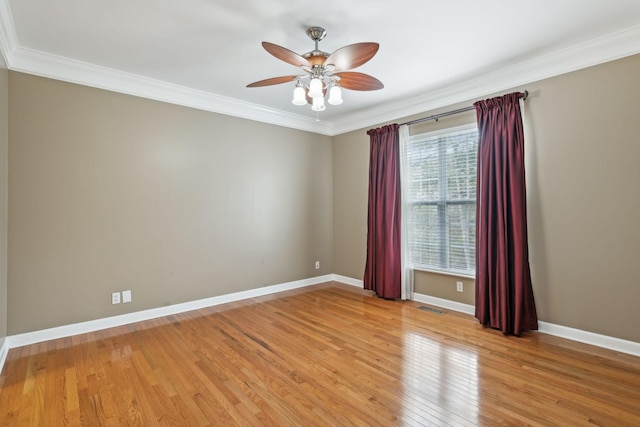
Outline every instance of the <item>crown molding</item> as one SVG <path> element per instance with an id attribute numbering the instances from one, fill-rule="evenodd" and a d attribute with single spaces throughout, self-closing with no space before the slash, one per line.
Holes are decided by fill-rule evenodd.
<path id="1" fill-rule="evenodd" d="M 108 68 L 20 46 L 8 0 L 0 0 L 0 65 L 3 58 L 8 69 L 34 75 L 155 100 L 241 118 L 327 135 L 331 134 L 331 123 L 267 107 L 219 95 Z"/>
<path id="2" fill-rule="evenodd" d="M 413 115 L 462 102 L 485 97 L 491 94 L 592 66 L 640 53 L 640 25 L 615 32 L 587 42 L 580 43 L 527 59 L 509 66 L 467 80 L 461 83 L 451 85 L 422 94 L 410 99 L 396 101 L 368 109 L 333 122 L 332 131 L 335 135 L 404 118 Z"/>
<path id="3" fill-rule="evenodd" d="M 5 65 L 8 69 L 10 62 L 10 54 L 18 47 L 17 37 L 10 8 L 8 4 L 8 0 L 0 0 L 0 55 Z"/>
<path id="4" fill-rule="evenodd" d="M 639 53 L 640 49 L 640 25 L 621 30 L 598 38 L 543 54 L 469 79 L 464 82 L 450 85 L 421 94 L 411 98 L 388 102 L 363 110 L 342 116 L 333 122 L 323 121 L 215 94 L 136 75 L 23 47 L 19 44 L 8 1 L 0 0 L 0 50 L 9 69 L 26 73 L 203 110 L 325 135 L 332 136 L 388 122 L 461 102 L 484 97 L 488 95 L 558 75 Z"/>
<path id="5" fill-rule="evenodd" d="M 16 71 L 117 92 L 218 113 L 306 131 L 328 134 L 330 130 L 330 124 L 326 122 L 319 122 L 314 119 L 298 115 L 199 90 L 87 63 L 27 48 L 19 47 L 10 54 L 9 68 Z"/>

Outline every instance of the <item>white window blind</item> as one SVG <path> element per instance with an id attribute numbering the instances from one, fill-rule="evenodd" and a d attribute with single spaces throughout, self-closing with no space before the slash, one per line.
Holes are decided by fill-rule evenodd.
<path id="1" fill-rule="evenodd" d="M 478 135 L 477 126 L 450 129 L 445 132 L 420 134 L 410 137 L 406 152 L 409 178 L 403 183 L 407 201 L 408 240 L 414 267 L 470 275 L 475 275 L 476 193 Z"/>

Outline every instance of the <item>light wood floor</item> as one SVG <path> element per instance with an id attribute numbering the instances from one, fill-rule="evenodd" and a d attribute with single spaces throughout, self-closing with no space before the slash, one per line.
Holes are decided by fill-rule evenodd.
<path id="1" fill-rule="evenodd" d="M 480 327 L 471 316 L 450 312 L 440 315 L 417 309 L 423 304 L 382 300 L 351 286 L 331 283 L 302 289 L 11 350 L 0 379 L 0 425 L 165 426 L 347 426 L 434 425 L 438 426 L 513 425 L 576 426 L 583 425 L 640 426 L 640 359 L 533 332 L 519 339 Z"/>

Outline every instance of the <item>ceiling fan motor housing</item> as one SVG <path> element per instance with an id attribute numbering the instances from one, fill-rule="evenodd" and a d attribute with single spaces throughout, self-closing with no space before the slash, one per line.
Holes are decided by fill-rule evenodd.
<path id="1" fill-rule="evenodd" d="M 309 27 L 306 32 L 309 37 L 317 43 L 318 42 L 325 38 L 326 34 L 327 34 L 325 29 L 320 27 L 315 26 L 313 27 Z"/>
<path id="2" fill-rule="evenodd" d="M 326 59 L 330 54 L 326 52 L 319 50 L 318 45 L 319 41 L 325 38 L 327 33 L 325 29 L 320 27 L 309 27 L 306 32 L 309 37 L 315 42 L 315 49 L 302 55 L 306 59 L 307 59 L 313 68 L 321 67 L 324 63 Z"/>

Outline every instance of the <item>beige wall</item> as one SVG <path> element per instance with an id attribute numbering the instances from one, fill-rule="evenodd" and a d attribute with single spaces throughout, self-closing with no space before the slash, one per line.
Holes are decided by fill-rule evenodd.
<path id="1" fill-rule="evenodd" d="M 313 277 L 332 272 L 332 146 L 330 137 L 254 122 L 9 71 L 9 179 L 8 334 L 15 334 Z M 127 289 L 133 292 L 132 304 L 110 305 L 110 293 Z M 320 271 L 313 267 L 316 260 L 322 262 Z"/>
<path id="2" fill-rule="evenodd" d="M 362 279 L 366 246 L 366 209 L 368 166 L 368 137 L 363 129 L 331 138 L 11 72 L 8 77 L 9 117 L 9 184 L 8 329 L 9 335 L 330 273 Z M 640 146 L 634 124 L 638 116 L 640 55 L 526 85 L 532 96 L 525 104 L 530 260 L 539 318 L 544 321 L 640 342 L 640 311 L 636 309 L 640 288 L 632 268 L 640 251 L 640 228 L 635 225 L 640 199 L 636 186 L 640 179 Z M 416 276 L 416 291 L 465 303 L 472 304 L 473 280 L 464 279 L 465 293 L 454 293 L 456 277 L 419 272 Z M 430 123 L 412 132 L 473 122 L 473 112 Z M 132 304 L 111 306 L 110 292 L 132 288 L 134 299 Z M 6 71 L 0 73 L 0 95 L 6 95 Z M 0 333 L 2 325 L 7 298 L 0 305 Z M 321 260 L 322 270 L 312 269 L 314 260 Z M 0 169 L 0 189 L 7 183 Z"/>
<path id="3" fill-rule="evenodd" d="M 640 342 L 640 311 L 637 307 L 640 300 L 640 288 L 635 270 L 640 252 L 640 228 L 637 224 L 640 207 L 640 167 L 640 147 L 638 134 L 640 55 L 631 57 L 528 85 L 534 94 L 526 106 L 525 116 L 528 126 L 527 167 L 530 261 L 539 315 L 545 321 Z"/>
<path id="4" fill-rule="evenodd" d="M 356 131 L 334 137 L 333 146 L 333 153 L 334 239 L 334 273 L 353 278 L 362 279 L 365 267 L 366 251 L 368 183 L 369 155 L 368 137 L 364 131 Z"/>
<path id="5" fill-rule="evenodd" d="M 640 287 L 635 269 L 640 248 L 640 227 L 636 224 L 640 207 L 640 192 L 637 187 L 640 182 L 640 147 L 637 127 L 640 93 L 640 55 L 623 59 L 526 85 L 531 94 L 525 105 L 525 117 L 530 261 L 535 296 L 540 320 L 624 339 L 640 342 L 640 311 L 636 308 L 640 297 Z M 335 273 L 361 279 L 365 260 L 368 137 L 363 130 L 334 137 L 334 185 Z M 468 303 L 467 296 L 454 293 L 456 278 L 420 274 L 416 281 L 416 291 Z M 459 124 L 444 118 L 437 126 Z M 456 116 L 458 122 L 466 119 Z"/>
<path id="6" fill-rule="evenodd" d="M 415 271 L 414 276 L 414 291 L 419 294 L 434 296 L 448 300 L 471 305 L 475 305 L 475 280 L 468 277 L 459 277 L 435 272 L 421 271 Z M 457 289 L 457 282 L 463 282 L 463 291 L 458 293 Z"/>
<path id="7" fill-rule="evenodd" d="M 8 70 L 4 67 L 4 63 L 0 56 L 0 345 L 7 334 L 7 218 L 8 212 L 7 201 L 8 173 Z"/>

